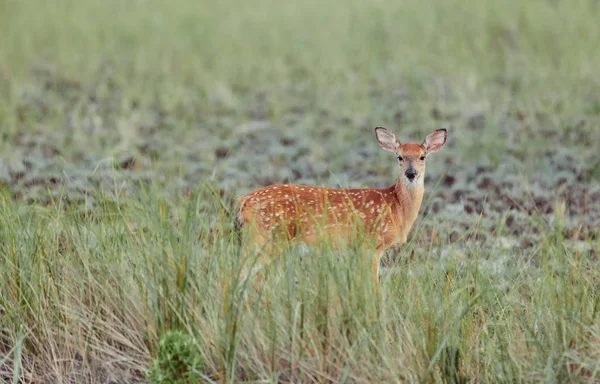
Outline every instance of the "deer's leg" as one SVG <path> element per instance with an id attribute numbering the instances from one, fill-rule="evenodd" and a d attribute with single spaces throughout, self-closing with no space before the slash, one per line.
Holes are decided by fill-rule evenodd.
<path id="1" fill-rule="evenodd" d="M 383 250 L 378 249 L 375 253 L 372 258 L 372 274 L 375 286 L 375 291 L 376 295 L 380 295 L 379 280 L 379 275 L 380 261 L 383 254 Z"/>
<path id="2" fill-rule="evenodd" d="M 275 248 L 272 241 L 269 241 L 268 235 L 261 231 L 254 228 L 249 228 L 244 240 L 245 240 L 242 251 L 241 265 L 241 277 L 243 280 L 248 279 L 253 279 L 253 286 L 258 293 L 258 286 L 262 281 L 262 270 L 269 261 L 270 258 L 274 257 Z"/>
<path id="3" fill-rule="evenodd" d="M 251 283 L 258 294 L 260 292 L 267 268 L 282 255 L 288 245 L 295 240 L 289 233 L 284 231 L 280 228 L 273 231 L 267 231 L 260 227 L 248 227 L 245 235 L 242 260 L 243 265 L 242 273 L 243 279 L 252 279 Z"/>

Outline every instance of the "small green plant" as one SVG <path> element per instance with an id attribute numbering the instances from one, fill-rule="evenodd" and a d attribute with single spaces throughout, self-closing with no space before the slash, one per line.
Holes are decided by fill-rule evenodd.
<path id="1" fill-rule="evenodd" d="M 169 331 L 160 337 L 157 354 L 150 364 L 148 375 L 149 383 L 174 384 L 179 384 L 198 383 L 200 376 L 199 374 L 202 367 L 202 359 L 197 350 L 192 336 L 183 332 L 178 330 Z"/>

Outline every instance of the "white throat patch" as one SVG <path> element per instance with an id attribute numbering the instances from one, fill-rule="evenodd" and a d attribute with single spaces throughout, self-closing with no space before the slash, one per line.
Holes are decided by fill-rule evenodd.
<path id="1" fill-rule="evenodd" d="M 422 181 L 421 175 L 416 176 L 413 180 L 414 181 L 410 181 L 407 177 L 404 173 L 402 176 L 402 185 L 408 189 L 413 189 L 419 187 Z"/>

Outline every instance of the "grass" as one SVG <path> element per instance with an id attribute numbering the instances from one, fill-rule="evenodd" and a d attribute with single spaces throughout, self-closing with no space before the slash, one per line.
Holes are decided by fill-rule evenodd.
<path id="1" fill-rule="evenodd" d="M 413 382 L 476 379 L 485 382 L 543 381 L 580 382 L 598 374 L 600 304 L 596 291 L 600 276 L 596 261 L 566 247 L 560 240 L 560 228 L 544 228 L 547 236 L 525 260 L 494 249 L 473 249 L 449 246 L 421 249 L 410 243 L 406 252 L 419 252 L 417 259 L 401 262 L 382 280 L 383 294 L 378 300 L 370 287 L 370 268 L 357 255 L 323 251 L 307 255 L 300 265 L 298 255 L 291 252 L 271 269 L 257 295 L 245 280 L 235 279 L 240 269 L 236 236 L 224 212 L 202 203 L 214 198 L 206 187 L 184 202 L 168 202 L 150 190 L 124 203 L 100 203 L 94 215 L 87 218 L 56 206 L 26 210 L 4 197 L 1 202 L 2 226 L 2 339 L 5 346 L 15 345 L 24 332 L 20 355 L 24 380 L 70 380 L 86 375 L 93 380 L 111 373 L 134 378 L 143 372 L 157 347 L 157 337 L 169 329 L 181 329 L 193 336 L 205 366 L 204 377 L 227 382 L 246 380 L 288 381 L 297 376 L 309 381 L 389 382 L 398 380 Z M 17 358 L 16 353 L 6 350 L 8 362 Z M 257 301 L 248 307 L 245 295 Z"/>
<path id="2" fill-rule="evenodd" d="M 0 377 L 8 382 L 145 382 L 164 373 L 154 370 L 180 346 L 201 382 L 597 382 L 600 378 L 600 308 L 598 254 L 600 248 L 599 77 L 596 69 L 600 67 L 598 5 L 592 0 L 473 1 L 275 2 L 56 1 L 49 3 L 9 0 L 0 3 L 0 232 Z M 391 186 L 394 161 L 376 148 L 372 128 L 386 125 L 402 139 L 418 140 L 441 125 L 449 129 L 448 145 L 429 160 L 425 203 L 409 243 L 387 257 L 380 298 L 370 286 L 370 270 L 355 251 L 311 250 L 302 260 L 292 248 L 271 268 L 257 293 L 251 282 L 240 277 L 239 239 L 230 212 L 232 197 L 264 184 L 287 181 L 333 186 Z M 175 334 L 193 341 L 161 350 Z"/>

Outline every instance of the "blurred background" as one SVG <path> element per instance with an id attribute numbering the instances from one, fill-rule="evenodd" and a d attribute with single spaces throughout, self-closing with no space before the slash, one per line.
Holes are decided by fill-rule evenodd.
<path id="1" fill-rule="evenodd" d="M 449 129 L 448 145 L 429 159 L 424 214 L 461 220 L 466 231 L 479 216 L 488 217 L 491 230 L 496 218 L 510 212 L 513 233 L 524 236 L 528 213 L 553 214 L 557 203 L 565 205 L 565 214 L 575 234 L 596 232 L 599 224 L 600 69 L 600 4 L 596 0 L 466 1 L 312 1 L 293 2 L 267 1 L 65 1 L 45 2 L 5 0 L 0 3 L 0 184 L 16 201 L 44 203 L 53 194 L 93 210 L 93 201 L 85 197 L 99 188 L 111 196 L 136 190 L 129 184 L 117 190 L 115 186 L 130 180 L 159 184 L 166 194 L 185 192 L 207 179 L 215 184 L 223 196 L 231 197 L 274 182 L 295 182 L 337 187 L 385 187 L 395 182 L 395 159 L 376 145 L 372 128 L 385 125 L 402 140 L 421 141 L 429 131 L 442 127 Z"/>

